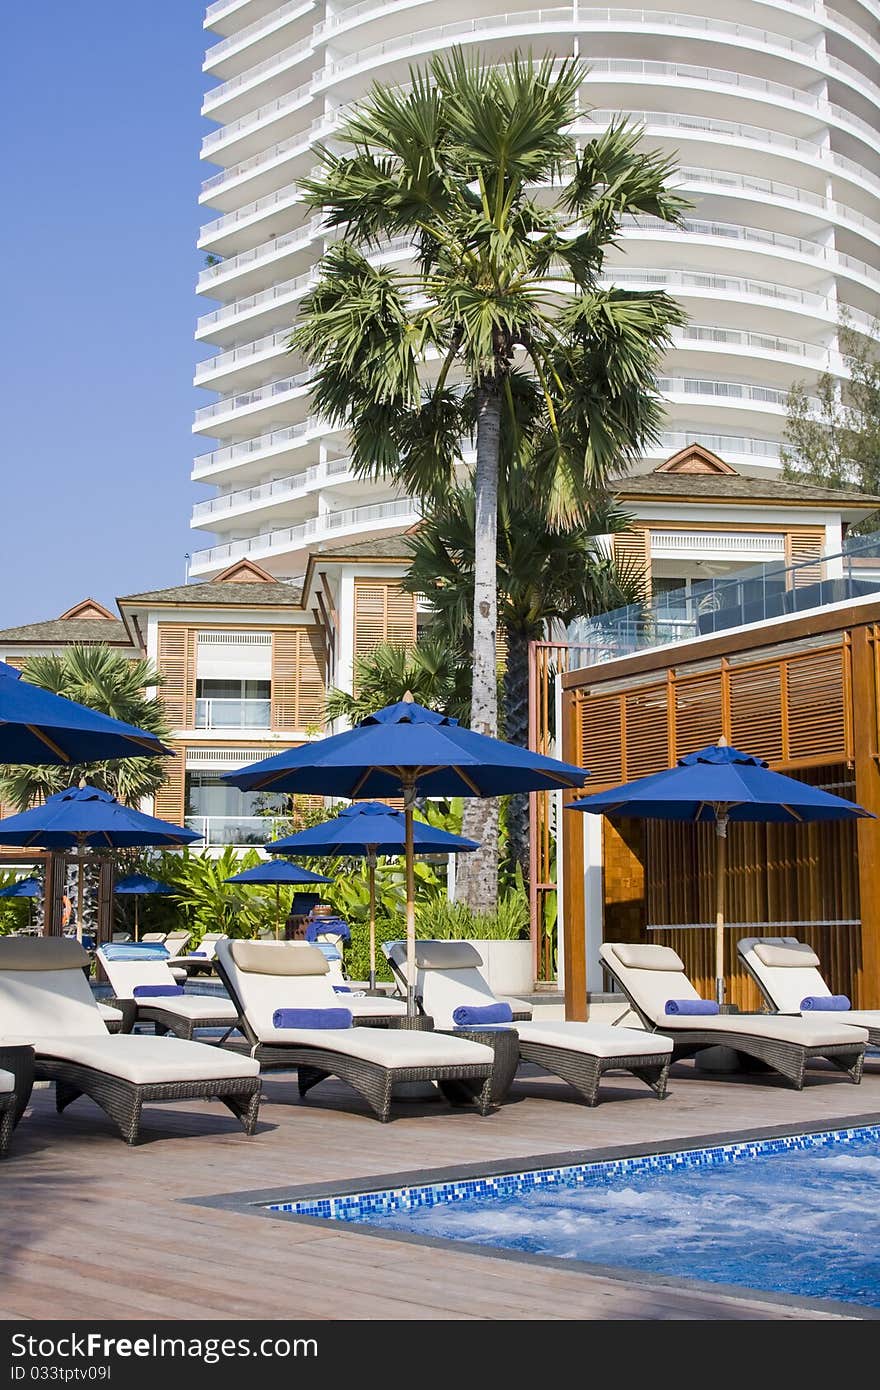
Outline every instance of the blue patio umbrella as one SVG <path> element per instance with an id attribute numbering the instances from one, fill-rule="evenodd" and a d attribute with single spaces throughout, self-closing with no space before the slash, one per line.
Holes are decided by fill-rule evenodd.
<path id="1" fill-rule="evenodd" d="M 266 845 L 267 851 L 319 856 L 356 856 L 365 858 L 369 873 L 370 989 L 375 988 L 376 973 L 375 894 L 375 873 L 378 856 L 399 856 L 405 852 L 406 819 L 404 814 L 382 803 L 364 802 L 345 807 L 337 817 Z M 473 851 L 479 848 L 477 842 L 434 828 L 413 819 L 413 845 L 415 853 L 452 853 Z"/>
<path id="2" fill-rule="evenodd" d="M 770 770 L 765 760 L 742 752 L 722 741 L 679 759 L 675 767 L 570 803 L 566 809 L 615 816 L 715 824 L 717 847 L 715 949 L 716 997 L 720 1005 L 724 997 L 724 930 L 728 824 L 733 821 L 779 823 L 823 822 L 869 817 L 873 814 L 856 804 L 795 779 Z"/>
<path id="3" fill-rule="evenodd" d="M 30 765 L 74 764 L 136 756 L 172 754 L 155 735 L 97 712 L 21 679 L 21 672 L 0 661 L 0 763 Z"/>
<path id="4" fill-rule="evenodd" d="M 30 877 L 17 880 L 0 890 L 0 898 L 25 898 L 31 900 L 43 895 L 43 886 L 40 880 Z M 32 920 L 32 907 L 30 901 L 28 907 L 28 919 L 30 924 Z"/>
<path id="5" fill-rule="evenodd" d="M 135 941 L 139 941 L 139 899 L 142 894 L 151 895 L 169 895 L 175 892 L 174 886 L 143 874 L 133 874 L 116 881 L 114 888 L 115 894 L 135 896 L 134 915 Z"/>
<path id="6" fill-rule="evenodd" d="M 53 795 L 42 805 L 0 821 L 0 844 L 57 849 L 76 847 L 79 852 L 79 869 L 77 935 L 81 940 L 83 886 L 82 855 L 85 848 L 114 848 L 148 846 L 174 847 L 188 844 L 200 838 L 196 832 L 150 816 L 124 805 L 108 793 L 87 785 L 79 785 Z"/>
<path id="7" fill-rule="evenodd" d="M 415 915 L 414 892 L 414 803 L 416 796 L 497 796 L 520 792 L 580 787 L 587 776 L 585 770 L 460 727 L 457 721 L 406 699 L 364 718 L 353 729 L 285 751 L 223 777 L 240 788 L 331 795 L 348 798 L 404 796 L 408 973 L 408 1015 L 415 1015 L 414 978 Z"/>
<path id="8" fill-rule="evenodd" d="M 224 882 L 251 884 L 275 884 L 276 911 L 275 934 L 277 940 L 280 935 L 280 888 L 282 884 L 329 883 L 331 880 L 293 864 L 285 862 L 266 862 L 227 878 Z"/>

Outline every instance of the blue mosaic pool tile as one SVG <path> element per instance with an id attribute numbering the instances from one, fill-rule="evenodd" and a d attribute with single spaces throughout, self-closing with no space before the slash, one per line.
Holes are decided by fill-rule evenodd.
<path id="1" fill-rule="evenodd" d="M 271 1211 L 357 1223 L 367 1217 L 475 1199 L 506 1198 L 542 1187 L 602 1185 L 620 1178 L 726 1165 L 760 1156 L 821 1149 L 848 1142 L 880 1140 L 880 1126 L 865 1126 L 812 1134 L 785 1136 L 773 1139 L 744 1141 L 723 1145 L 590 1163 L 369 1192 L 272 1203 L 266 1208 Z"/>

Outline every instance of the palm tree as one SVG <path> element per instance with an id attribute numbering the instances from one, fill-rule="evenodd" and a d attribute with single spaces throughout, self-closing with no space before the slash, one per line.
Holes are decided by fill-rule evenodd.
<path id="1" fill-rule="evenodd" d="M 131 658 L 103 645 L 72 646 L 56 654 L 32 656 L 23 664 L 22 679 L 166 739 L 169 733 L 161 700 L 148 692 L 162 683 L 162 677 L 151 661 Z M 166 771 L 163 757 L 136 757 L 74 766 L 37 767 L 12 765 L 0 768 L 0 799 L 20 810 L 83 779 L 117 797 L 126 804 L 135 805 L 142 797 L 153 794 L 164 782 Z"/>
<path id="2" fill-rule="evenodd" d="M 630 518 L 609 499 L 598 498 L 589 517 L 561 530 L 554 527 L 542 512 L 542 500 L 529 486 L 529 474 L 521 472 L 513 477 L 499 498 L 497 569 L 499 622 L 508 650 L 501 681 L 505 738 L 523 747 L 529 743 L 529 642 L 545 638 L 554 621 L 566 625 L 576 617 L 587 617 L 642 600 L 645 574 L 637 564 L 616 559 L 597 538 L 626 528 Z M 468 644 L 476 561 L 476 522 L 473 488 L 457 487 L 433 509 L 411 540 L 412 560 L 403 585 L 408 591 L 424 595 L 434 614 L 431 636 L 454 649 Z M 529 797 L 511 796 L 507 814 L 508 850 L 528 878 L 529 838 Z"/>
<path id="3" fill-rule="evenodd" d="M 577 517 L 592 491 L 658 435 L 662 407 L 652 384 L 671 327 L 684 316 L 663 292 L 628 292 L 600 285 L 607 254 L 627 216 L 645 214 L 676 223 L 687 204 L 666 187 L 672 167 L 664 157 L 638 150 L 640 131 L 621 119 L 579 149 L 571 130 L 587 69 L 577 60 L 517 56 L 501 67 L 455 50 L 411 75 L 406 90 L 377 86 L 339 131 L 344 154 L 322 148 L 323 171 L 302 183 L 306 198 L 343 237 L 323 257 L 321 280 L 307 298 L 290 346 L 316 367 L 312 396 L 316 412 L 351 431 L 353 468 L 364 475 L 386 474 L 423 499 L 441 497 L 453 482 L 456 466 L 476 439 L 474 475 L 476 544 L 473 586 L 471 727 L 490 735 L 497 734 L 496 640 L 496 524 L 502 426 L 515 415 L 511 376 L 524 371 L 542 400 L 547 428 L 532 456 L 554 522 Z M 472 854 L 466 870 L 470 906 L 491 910 L 498 890 L 490 806 L 477 806 L 484 852 Z M 416 247 L 416 269 L 406 272 L 371 263 L 367 256 L 402 236 Z"/>
<path id="4" fill-rule="evenodd" d="M 408 692 L 422 705 L 458 717 L 466 717 L 470 701 L 467 663 L 462 648 L 440 636 L 431 634 L 419 640 L 414 647 L 391 643 L 379 643 L 371 652 L 356 658 L 354 666 L 355 695 L 334 687 L 329 689 L 324 709 L 328 720 L 344 718 L 353 724 L 383 706 L 400 701 Z"/>

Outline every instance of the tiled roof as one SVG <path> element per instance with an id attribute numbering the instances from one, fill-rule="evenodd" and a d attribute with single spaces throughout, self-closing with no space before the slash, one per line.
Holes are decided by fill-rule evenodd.
<path id="1" fill-rule="evenodd" d="M 379 539 L 357 542 L 331 551 L 325 550 L 313 552 L 311 558 L 316 565 L 323 560 L 354 559 L 410 559 L 412 552 L 406 535 L 396 534 Z"/>
<path id="2" fill-rule="evenodd" d="M 220 606 L 229 604 L 239 606 L 293 606 L 301 604 L 301 587 L 285 582 L 229 582 L 211 582 L 187 584 L 125 596 L 118 600 L 119 604 L 168 604 Z"/>
<path id="3" fill-rule="evenodd" d="M 130 644 L 130 639 L 122 622 L 115 620 L 62 619 L 52 619 L 0 631 L 0 641 L 21 642 L 62 643 L 66 644 L 85 643 Z"/>
<path id="4" fill-rule="evenodd" d="M 716 500 L 777 501 L 795 505 L 799 503 L 829 503 L 844 509 L 856 507 L 872 510 L 880 506 L 880 497 L 857 491 L 821 487 L 782 479 L 753 477 L 740 474 L 680 474 L 656 471 L 622 480 L 614 489 L 622 501 L 631 498 L 672 498 L 684 500 Z"/>

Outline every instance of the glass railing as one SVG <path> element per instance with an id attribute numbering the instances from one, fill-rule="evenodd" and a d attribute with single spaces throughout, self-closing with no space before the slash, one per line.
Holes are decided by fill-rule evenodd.
<path id="1" fill-rule="evenodd" d="M 260 403 L 266 403 L 277 397 L 302 389 L 310 383 L 312 375 L 310 370 L 297 375 L 270 383 L 265 386 L 247 392 L 224 397 L 211 405 L 195 411 L 194 418 L 196 425 L 224 414 Z"/>
<path id="2" fill-rule="evenodd" d="M 194 460 L 193 478 L 229 463 L 237 464 L 259 455 L 282 450 L 287 446 L 296 447 L 306 442 L 309 436 L 319 432 L 331 432 L 331 428 L 318 417 L 313 416 L 298 424 L 271 432 L 197 456 Z"/>
<path id="3" fill-rule="evenodd" d="M 328 537 L 336 533 L 361 526 L 373 524 L 384 527 L 398 521 L 414 519 L 419 513 L 419 504 L 415 499 L 405 498 L 324 513 L 294 526 L 269 530 L 255 536 L 225 543 L 195 552 L 192 556 L 192 570 L 252 554 L 276 550 L 289 550 L 307 540 L 312 541 Z"/>
<path id="4" fill-rule="evenodd" d="M 228 52 L 246 42 L 250 41 L 263 31 L 268 31 L 280 24 L 286 17 L 306 8 L 302 0 L 289 0 L 284 4 L 267 14 L 258 20 L 225 38 L 207 50 L 205 58 L 206 65 L 214 63 Z M 226 8 L 230 0 L 223 0 L 223 4 L 210 6 L 206 13 L 206 21 L 211 21 L 213 11 Z"/>
<path id="5" fill-rule="evenodd" d="M 281 69 L 300 60 L 312 51 L 312 39 L 308 38 L 293 45 L 244 71 L 235 77 L 210 90 L 205 96 L 205 108 L 209 108 L 241 88 L 250 84 L 266 76 L 275 69 Z"/>
<path id="6" fill-rule="evenodd" d="M 244 847 L 261 846 L 278 836 L 286 823 L 277 818 L 262 816 L 242 817 L 187 815 L 184 824 L 199 835 L 202 844 L 207 848 L 229 846 Z"/>
<path id="7" fill-rule="evenodd" d="M 786 565 L 776 561 L 742 569 L 731 575 L 693 581 L 690 587 L 670 591 L 642 604 L 630 605 L 596 617 L 576 620 L 569 628 L 573 665 L 586 667 L 634 654 L 641 651 L 807 611 L 880 593 L 880 532 L 848 539 L 840 552 Z"/>
<path id="8" fill-rule="evenodd" d="M 269 729 L 271 721 L 271 701 L 267 699 L 240 699 L 200 698 L 195 701 L 195 727 L 199 729 Z"/>

